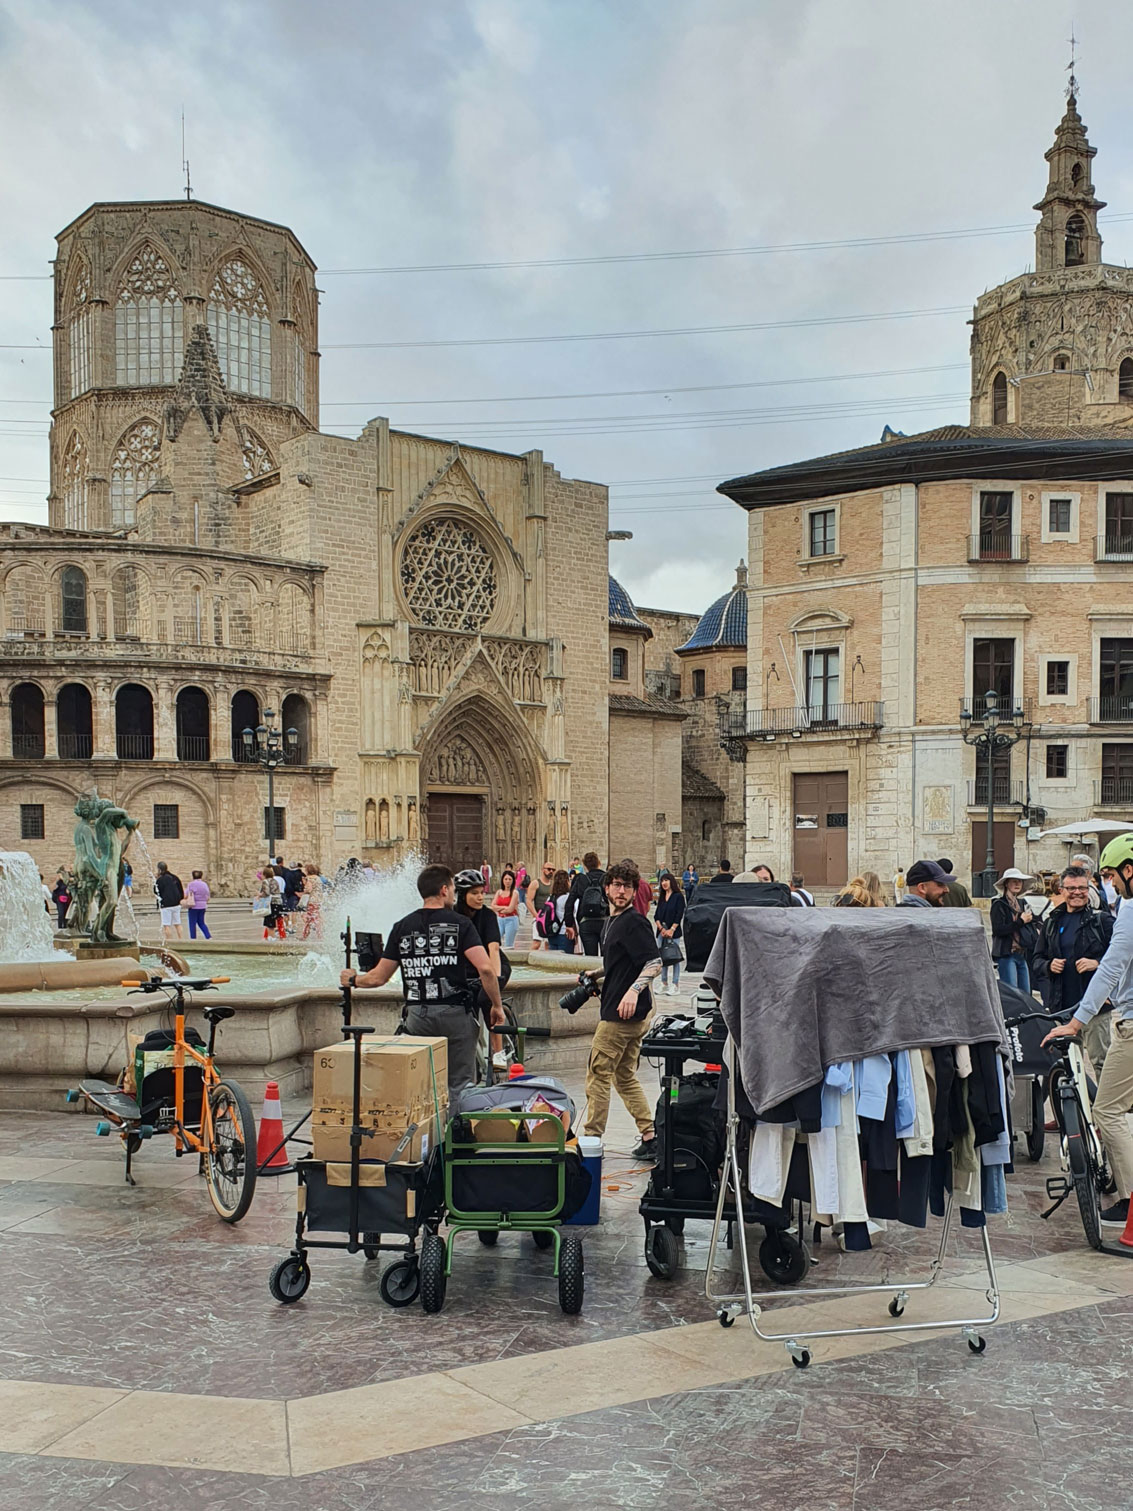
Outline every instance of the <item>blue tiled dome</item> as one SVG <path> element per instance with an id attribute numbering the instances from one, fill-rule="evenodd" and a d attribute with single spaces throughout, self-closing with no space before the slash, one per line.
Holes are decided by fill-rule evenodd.
<path id="1" fill-rule="evenodd" d="M 747 579 L 746 568 L 742 562 L 737 572 L 737 582 L 734 588 L 714 602 L 702 615 L 692 635 L 677 651 L 688 651 L 715 648 L 747 648 Z"/>
<path id="2" fill-rule="evenodd" d="M 610 574 L 608 582 L 608 610 L 609 622 L 614 625 L 651 634 L 649 627 L 638 615 L 632 600 L 622 585 Z"/>

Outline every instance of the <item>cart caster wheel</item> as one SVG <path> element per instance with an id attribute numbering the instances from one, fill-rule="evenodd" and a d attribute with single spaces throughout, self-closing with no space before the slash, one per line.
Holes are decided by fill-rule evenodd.
<path id="1" fill-rule="evenodd" d="M 977 1355 L 983 1353 L 986 1348 L 986 1340 L 981 1336 L 967 1339 L 969 1350 Z"/>
<path id="2" fill-rule="evenodd" d="M 306 1260 L 290 1254 L 275 1265 L 269 1279 L 269 1290 L 274 1299 L 283 1304 L 290 1304 L 296 1302 L 304 1295 L 310 1284 L 311 1273 Z"/>
<path id="3" fill-rule="evenodd" d="M 722 1328 L 729 1328 L 734 1325 L 735 1317 L 729 1313 L 725 1312 L 720 1314 L 718 1320 Z"/>
<path id="4" fill-rule="evenodd" d="M 362 1251 L 366 1260 L 371 1261 L 379 1257 L 380 1253 L 381 1234 L 373 1232 L 364 1232 Z"/>
<path id="5" fill-rule="evenodd" d="M 582 1310 L 584 1294 L 584 1258 L 582 1242 L 574 1235 L 569 1235 L 560 1243 L 558 1284 L 560 1308 L 565 1315 L 578 1315 Z"/>
<path id="6" fill-rule="evenodd" d="M 679 1264 L 679 1251 L 676 1237 L 665 1225 L 650 1227 L 646 1240 L 645 1255 L 648 1269 L 655 1277 L 669 1280 L 676 1274 Z"/>
<path id="7" fill-rule="evenodd" d="M 759 1263 L 767 1277 L 776 1284 L 787 1286 L 796 1284 L 806 1274 L 807 1262 L 805 1249 L 795 1238 L 783 1231 L 772 1229 L 767 1234 L 760 1246 L 758 1253 Z"/>
<path id="8" fill-rule="evenodd" d="M 447 1287 L 446 1262 L 446 1243 L 438 1235 L 430 1234 L 423 1240 L 420 1261 L 420 1291 L 423 1310 L 429 1314 L 439 1313 L 443 1308 Z"/>
<path id="9" fill-rule="evenodd" d="M 805 1369 L 809 1367 L 811 1360 L 811 1356 L 810 1351 L 805 1349 L 796 1354 L 792 1354 L 792 1362 L 795 1367 L 799 1369 Z"/>
<path id="10" fill-rule="evenodd" d="M 900 1317 L 904 1311 L 904 1305 L 899 1303 L 897 1299 L 893 1297 L 888 1305 L 889 1315 L 894 1318 Z"/>
<path id="11" fill-rule="evenodd" d="M 379 1288 L 382 1298 L 390 1307 L 399 1308 L 412 1304 L 417 1298 L 421 1289 L 420 1273 L 416 1259 L 406 1259 L 391 1265 L 381 1277 Z"/>
<path id="12" fill-rule="evenodd" d="M 481 1244 L 487 1247 L 494 1247 L 497 1243 L 499 1235 L 498 1231 L 494 1230 L 478 1230 L 478 1237 Z"/>
<path id="13" fill-rule="evenodd" d="M 554 1242 L 554 1235 L 550 1231 L 544 1230 L 534 1230 L 532 1233 L 532 1238 L 537 1248 L 544 1251 L 552 1247 Z"/>
<path id="14" fill-rule="evenodd" d="M 665 1227 L 673 1234 L 678 1237 L 682 1236 L 685 1230 L 685 1219 L 681 1217 L 674 1217 L 665 1219 Z"/>

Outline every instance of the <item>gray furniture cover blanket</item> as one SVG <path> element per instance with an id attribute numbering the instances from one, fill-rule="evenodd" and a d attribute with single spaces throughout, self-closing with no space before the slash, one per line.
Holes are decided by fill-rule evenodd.
<path id="1" fill-rule="evenodd" d="M 737 909 L 725 912 L 704 976 L 720 997 L 724 1020 L 737 1045 L 743 1085 L 757 1112 L 763 1112 L 821 1080 L 828 1065 L 904 1048 L 1007 1041 L 995 979 L 980 915 L 974 910 L 920 909 Z"/>

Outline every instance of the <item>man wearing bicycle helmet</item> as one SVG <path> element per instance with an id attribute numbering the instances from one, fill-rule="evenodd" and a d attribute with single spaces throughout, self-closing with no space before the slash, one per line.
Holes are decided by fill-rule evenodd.
<path id="1" fill-rule="evenodd" d="M 1111 1044 L 1102 1069 L 1093 1108 L 1095 1126 L 1106 1153 L 1117 1188 L 1118 1202 L 1100 1214 L 1102 1222 L 1124 1225 L 1128 1219 L 1130 1194 L 1133 1190 L 1133 1139 L 1126 1116 L 1133 1108 L 1133 908 L 1120 909 L 1109 948 L 1101 960 L 1082 999 L 1068 1023 L 1053 1028 L 1042 1043 L 1079 1033 L 1097 1014 L 1107 1000 L 1113 1000 Z M 1122 899 L 1133 899 L 1133 833 L 1126 833 L 1112 839 L 1100 856 L 1100 867 L 1112 869 L 1115 888 Z"/>
<path id="2" fill-rule="evenodd" d="M 502 953 L 502 941 L 498 918 L 494 911 L 485 905 L 485 880 L 479 869 L 469 868 L 457 873 L 454 879 L 456 891 L 456 911 L 469 919 L 488 955 L 501 990 L 510 976 L 510 964 L 505 972 L 504 965 L 506 958 Z M 490 1003 L 479 982 L 477 971 L 469 964 L 466 972 L 478 1012 L 489 1022 Z M 506 1057 L 501 1036 L 493 1034 L 490 1039 L 494 1068 L 506 1069 Z"/>

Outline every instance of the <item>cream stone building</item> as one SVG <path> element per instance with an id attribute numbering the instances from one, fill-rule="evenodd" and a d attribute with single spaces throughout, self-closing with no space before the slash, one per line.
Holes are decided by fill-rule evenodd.
<path id="1" fill-rule="evenodd" d="M 55 269 L 55 395 L 48 525 L 0 528 L 0 846 L 29 849 L 47 874 L 69 858 L 75 796 L 92 784 L 140 818 L 146 843 L 180 873 L 202 866 L 218 892 L 244 893 L 267 848 L 266 775 L 247 751 L 243 732 L 269 720 L 292 734 L 275 782 L 274 835 L 286 856 L 333 866 L 351 854 L 386 862 L 414 847 L 452 863 L 564 860 L 591 847 L 606 852 L 609 834 L 607 579 L 607 489 L 562 478 L 537 450 L 518 456 L 395 431 L 376 418 L 354 440 L 318 432 L 318 302 L 313 261 L 288 229 L 198 202 L 95 204 L 60 234 Z M 616 834 L 617 847 L 669 854 L 680 815 L 679 759 L 673 783 L 645 776 L 629 832 Z M 620 711 L 636 742 L 659 720 Z"/>
<path id="2" fill-rule="evenodd" d="M 1036 269 L 980 297 L 972 321 L 972 421 L 908 437 L 887 431 L 881 444 L 753 474 L 720 486 L 750 513 L 747 705 L 721 718 L 720 737 L 746 755 L 746 858 L 802 870 L 809 884 L 832 888 L 867 867 L 887 879 L 918 856 L 950 856 L 963 876 L 984 867 L 988 782 L 992 782 L 996 864 L 1032 871 L 1064 862 L 1067 847 L 1040 830 L 1090 816 L 1133 820 L 1133 272 L 1103 263 L 1089 144 L 1072 95 L 1047 158 L 1050 176 L 1036 233 Z M 993 691 L 1001 708 L 1018 714 L 1027 736 L 988 770 L 962 738 L 961 713 L 980 718 Z"/>

